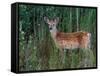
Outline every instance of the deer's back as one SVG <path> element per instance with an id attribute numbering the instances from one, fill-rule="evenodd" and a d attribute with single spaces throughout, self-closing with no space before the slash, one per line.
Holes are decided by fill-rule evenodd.
<path id="1" fill-rule="evenodd" d="M 65 47 L 69 49 L 72 48 L 77 48 L 81 45 L 85 45 L 88 40 L 88 33 L 86 32 L 80 32 L 68 33 L 58 32 L 56 35 L 56 39 L 57 45 L 58 43 L 60 47 L 65 48 Z"/>

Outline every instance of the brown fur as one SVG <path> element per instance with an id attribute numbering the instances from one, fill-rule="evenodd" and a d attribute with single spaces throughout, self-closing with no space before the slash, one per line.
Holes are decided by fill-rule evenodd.
<path id="1" fill-rule="evenodd" d="M 56 37 L 55 38 L 57 39 L 55 39 L 58 45 L 62 48 L 67 47 L 68 49 L 73 48 L 71 49 L 76 48 L 87 48 L 88 42 L 88 33 L 86 32 L 79 32 L 69 33 L 57 32 Z M 68 46 L 69 46 L 69 47 L 68 48 Z"/>

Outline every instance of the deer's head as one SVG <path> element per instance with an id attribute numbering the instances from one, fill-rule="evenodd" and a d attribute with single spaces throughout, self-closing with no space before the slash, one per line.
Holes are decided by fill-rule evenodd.
<path id="1" fill-rule="evenodd" d="M 44 21 L 48 24 L 50 32 L 54 32 L 57 31 L 56 27 L 59 21 L 59 20 L 58 16 L 56 19 L 49 19 L 46 17 L 44 17 Z"/>

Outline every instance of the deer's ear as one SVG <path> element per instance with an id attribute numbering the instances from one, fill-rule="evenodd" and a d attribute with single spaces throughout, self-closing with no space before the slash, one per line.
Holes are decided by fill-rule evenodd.
<path id="1" fill-rule="evenodd" d="M 53 20 L 57 23 L 59 22 L 59 17 L 58 16 L 57 18 Z"/>
<path id="2" fill-rule="evenodd" d="M 59 22 L 59 17 L 57 17 L 57 21 Z"/>
<path id="3" fill-rule="evenodd" d="M 44 21 L 48 23 L 49 21 L 50 20 L 46 17 L 44 17 Z"/>

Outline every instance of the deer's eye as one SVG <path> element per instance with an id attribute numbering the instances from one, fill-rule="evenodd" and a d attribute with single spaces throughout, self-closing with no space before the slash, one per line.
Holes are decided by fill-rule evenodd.
<path id="1" fill-rule="evenodd" d="M 54 27 L 54 24 L 53 25 Z"/>

